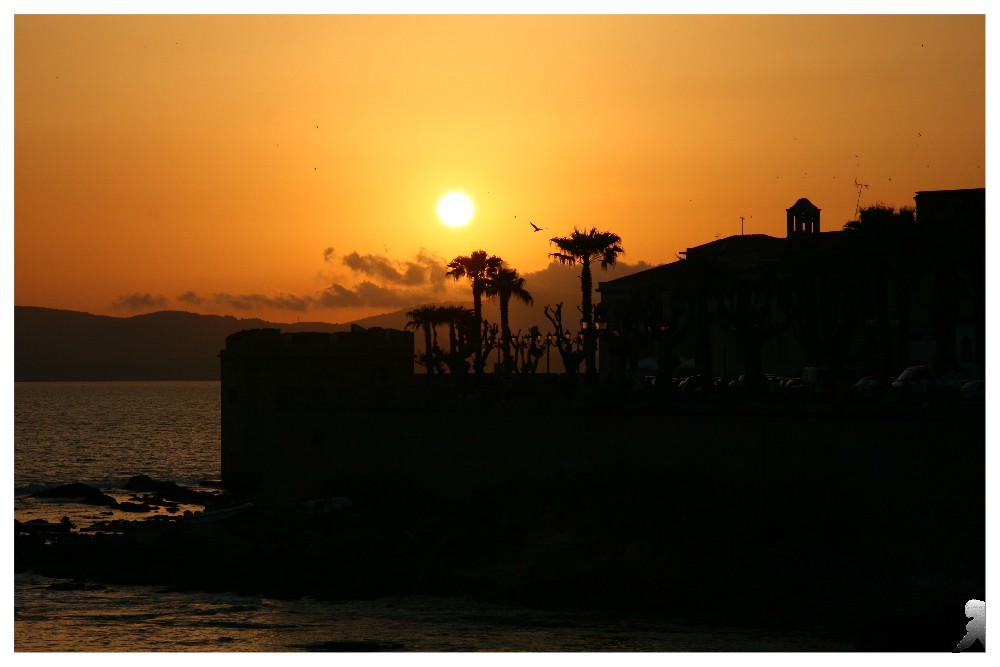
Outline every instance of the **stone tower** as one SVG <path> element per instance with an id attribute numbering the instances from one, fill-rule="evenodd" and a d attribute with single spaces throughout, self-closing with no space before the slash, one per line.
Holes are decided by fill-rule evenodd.
<path id="1" fill-rule="evenodd" d="M 820 231 L 820 209 L 816 207 L 806 198 L 801 198 L 791 207 L 786 209 L 787 217 L 787 236 L 790 237 L 796 234 L 806 233 L 807 234 L 818 234 Z"/>

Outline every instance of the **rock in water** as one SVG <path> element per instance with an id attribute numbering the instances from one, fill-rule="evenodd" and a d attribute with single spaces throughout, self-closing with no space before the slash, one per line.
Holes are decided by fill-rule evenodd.
<path id="1" fill-rule="evenodd" d="M 51 489 L 37 492 L 33 494 L 36 497 L 47 498 L 56 498 L 75 499 L 84 504 L 101 505 L 114 505 L 116 502 L 114 498 L 105 494 L 95 487 L 81 483 L 74 483 L 55 487 Z"/>

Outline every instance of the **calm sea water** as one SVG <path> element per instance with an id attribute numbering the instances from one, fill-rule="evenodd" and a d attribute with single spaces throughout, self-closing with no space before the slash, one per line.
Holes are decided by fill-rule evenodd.
<path id="1" fill-rule="evenodd" d="M 280 601 L 249 596 L 172 592 L 141 586 L 95 586 L 87 590 L 74 590 L 63 582 L 24 572 L 14 576 L 14 649 L 25 652 L 95 651 L 99 652 L 158 651 L 238 652 L 379 650 L 398 651 L 779 651 L 792 650 L 839 651 L 851 646 L 821 633 L 804 634 L 683 626 L 656 619 L 559 613 L 483 604 L 472 600 L 413 597 L 334 603 L 307 600 Z M 31 498 L 31 491 L 58 484 L 85 481 L 124 501 L 130 494 L 116 488 L 133 475 L 144 474 L 194 488 L 219 475 L 219 384 L 215 382 L 97 382 L 93 383 L 15 383 L 15 517 L 21 520 L 69 516 L 80 527 L 108 518 L 137 518 L 111 515 L 103 508 Z"/>
<path id="2" fill-rule="evenodd" d="M 146 474 L 154 478 L 168 478 L 182 485 L 218 477 L 220 468 L 220 388 L 218 382 L 34 382 L 15 383 L 14 410 L 15 434 L 15 486 L 84 482 L 106 485 L 124 481 L 134 474 Z"/>

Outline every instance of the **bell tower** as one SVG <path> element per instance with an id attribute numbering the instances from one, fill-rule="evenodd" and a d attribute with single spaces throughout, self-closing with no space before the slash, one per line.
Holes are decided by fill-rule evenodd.
<path id="1" fill-rule="evenodd" d="M 786 209 L 787 219 L 787 236 L 790 237 L 796 234 L 818 234 L 820 231 L 820 209 L 816 207 L 806 198 L 801 198 L 791 207 Z"/>

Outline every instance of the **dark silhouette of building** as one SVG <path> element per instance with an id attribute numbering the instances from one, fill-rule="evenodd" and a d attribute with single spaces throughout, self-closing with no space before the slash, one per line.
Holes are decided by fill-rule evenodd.
<path id="1" fill-rule="evenodd" d="M 310 467 L 310 450 L 337 441 L 336 425 L 331 413 L 349 410 L 353 406 L 373 406 L 392 399 L 393 392 L 413 376 L 413 332 L 376 328 L 365 330 L 358 327 L 350 332 L 324 333 L 282 333 L 277 329 L 247 330 L 227 336 L 225 349 L 221 351 L 222 458 L 221 469 L 223 483 L 232 488 L 256 488 L 267 480 L 277 481 L 285 474 L 285 481 Z"/>
<path id="2" fill-rule="evenodd" d="M 934 344 L 933 361 L 940 365 L 952 366 L 965 374 L 983 378 L 985 356 L 985 188 L 956 190 L 922 191 L 916 193 L 916 224 L 925 246 L 932 249 L 924 272 L 930 276 L 930 286 L 924 286 L 923 296 L 931 305 L 930 330 L 929 337 Z"/>
<path id="3" fill-rule="evenodd" d="M 911 365 L 932 365 L 943 379 L 981 379 L 984 354 L 985 189 L 917 192 L 915 216 L 895 216 L 891 224 L 879 219 L 852 225 L 849 230 L 820 232 L 820 209 L 803 197 L 787 210 L 785 238 L 758 234 L 731 236 L 685 250 L 683 259 L 619 279 L 600 283 L 601 307 L 610 324 L 601 354 L 604 372 L 634 370 L 641 361 L 655 358 L 660 371 L 682 364 L 707 375 L 729 377 L 747 373 L 797 377 L 804 366 L 867 367 L 889 378 Z"/>

